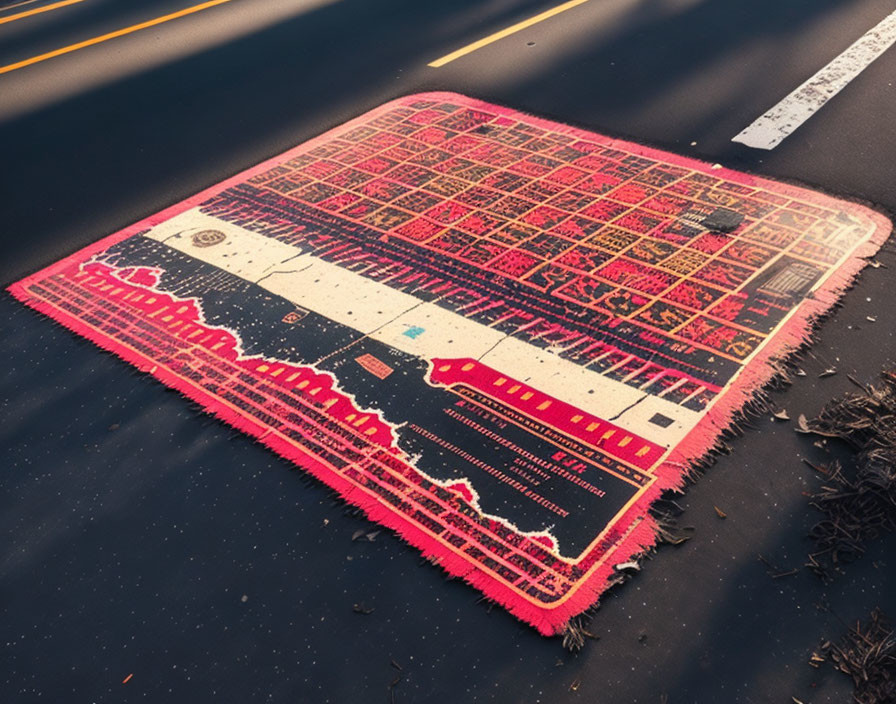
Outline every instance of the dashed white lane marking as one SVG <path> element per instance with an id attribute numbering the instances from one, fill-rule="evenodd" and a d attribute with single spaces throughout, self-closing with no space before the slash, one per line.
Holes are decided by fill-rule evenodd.
<path id="1" fill-rule="evenodd" d="M 770 150 L 778 145 L 846 86 L 868 66 L 896 42 L 896 11 L 894 11 L 808 80 L 737 135 L 731 140 L 754 148 Z"/>

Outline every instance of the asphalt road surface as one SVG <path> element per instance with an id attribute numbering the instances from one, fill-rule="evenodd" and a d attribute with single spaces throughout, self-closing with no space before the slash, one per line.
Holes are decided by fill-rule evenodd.
<path id="1" fill-rule="evenodd" d="M 818 484 L 802 457 L 821 461 L 825 454 L 789 425 L 758 417 L 679 502 L 695 537 L 679 548 L 663 547 L 633 580 L 607 594 L 590 627 L 599 638 L 575 656 L 500 610 L 478 602 L 478 592 L 421 561 L 416 551 L 384 532 L 369 544 L 350 541 L 365 519 L 350 515 L 329 491 L 243 436 L 205 417 L 186 400 L 3 295 L 0 300 L 0 694 L 4 702 L 390 702 L 767 702 L 849 702 L 850 682 L 832 669 L 807 666 L 812 649 L 878 604 L 896 611 L 896 539 L 889 535 L 829 586 L 806 571 L 773 580 L 758 555 L 784 570 L 801 566 L 811 546 L 803 536 L 818 517 L 804 495 Z M 731 139 L 893 12 L 893 0 L 590 0 L 436 67 L 428 63 L 558 5 L 557 1 L 231 0 L 197 6 L 188 0 L 43 2 L 0 2 L 0 283 L 5 284 L 394 97 L 424 90 L 450 90 L 742 170 L 801 183 L 896 212 L 896 48 L 885 52 L 773 150 L 748 147 Z M 896 355 L 896 257 L 889 243 L 830 318 L 800 363 L 808 374 L 772 396 L 791 415 L 814 415 L 829 398 L 853 388 L 846 374 L 870 382 Z M 354 603 L 374 609 L 368 616 L 353 612 Z M 817 378 L 830 365 L 839 374 Z"/>

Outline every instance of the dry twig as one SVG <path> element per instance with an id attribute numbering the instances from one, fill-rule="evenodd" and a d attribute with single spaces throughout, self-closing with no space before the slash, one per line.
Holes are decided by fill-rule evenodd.
<path id="1" fill-rule="evenodd" d="M 893 629 L 888 619 L 879 608 L 872 611 L 866 623 L 858 623 L 837 643 L 825 642 L 821 649 L 838 669 L 852 678 L 854 683 L 854 699 L 857 704 L 891 704 L 896 701 L 896 640 Z"/>
<path id="2" fill-rule="evenodd" d="M 856 559 L 864 553 L 867 542 L 896 527 L 896 371 L 882 374 L 882 385 L 864 387 L 862 392 L 849 394 L 828 403 L 819 416 L 806 423 L 807 430 L 814 434 L 842 439 L 855 450 L 855 469 L 847 471 L 836 460 L 825 468 L 823 487 L 811 497 L 813 505 L 825 515 L 809 532 L 817 548 L 810 556 L 809 567 L 826 578 L 842 564 Z"/>

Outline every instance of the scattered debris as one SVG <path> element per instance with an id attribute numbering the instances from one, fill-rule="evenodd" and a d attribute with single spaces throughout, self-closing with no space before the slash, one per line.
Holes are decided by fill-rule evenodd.
<path id="1" fill-rule="evenodd" d="M 819 378 L 824 378 L 835 375 L 837 373 L 837 369 L 834 367 L 829 367 L 819 374 Z"/>
<path id="2" fill-rule="evenodd" d="M 585 638 L 597 639 L 597 637 L 590 633 L 585 627 L 581 618 L 573 618 L 567 625 L 563 634 L 562 647 L 567 650 L 573 652 L 581 650 L 585 643 Z"/>
<path id="3" fill-rule="evenodd" d="M 773 579 L 777 579 L 785 577 L 793 576 L 799 573 L 799 571 L 796 567 L 792 569 L 781 572 L 775 573 L 770 575 Z"/>
<path id="4" fill-rule="evenodd" d="M 868 315 L 870 316 L 866 316 L 866 320 L 870 322 L 876 322 L 877 319 L 876 316 L 872 316 Z"/>
<path id="5" fill-rule="evenodd" d="M 766 567 L 767 574 L 773 579 L 777 579 L 798 574 L 799 570 L 795 568 L 788 570 L 782 570 L 767 559 L 762 554 L 758 554 L 758 558 Z"/>
<path id="6" fill-rule="evenodd" d="M 714 509 L 717 515 L 720 519 L 726 519 L 728 515 L 717 506 L 714 506 Z"/>
<path id="7" fill-rule="evenodd" d="M 389 684 L 388 688 L 390 695 L 390 703 L 394 704 L 395 700 L 395 694 L 394 690 L 401 681 L 403 676 L 399 673 Z"/>
<path id="8" fill-rule="evenodd" d="M 884 533 L 896 529 L 896 372 L 884 372 L 881 386 L 862 386 L 862 392 L 847 394 L 828 403 L 817 418 L 806 422 L 806 432 L 843 440 L 855 450 L 855 465 L 845 470 L 838 461 L 832 461 L 823 469 L 824 483 L 820 490 L 811 496 L 812 505 L 824 514 L 824 518 L 813 527 L 810 534 L 817 548 L 809 557 L 809 568 L 826 579 L 844 563 L 854 560 L 864 553 L 866 543 Z"/>
<path id="9" fill-rule="evenodd" d="M 614 569 L 621 572 L 622 571 L 629 570 L 640 571 L 641 567 L 639 563 L 635 561 L 628 561 L 630 562 L 620 563 L 615 565 Z"/>
<path id="10" fill-rule="evenodd" d="M 119 429 L 121 424 L 117 423 L 112 423 L 108 428 L 109 431 L 115 431 Z"/>
<path id="11" fill-rule="evenodd" d="M 803 457 L 803 462 L 812 469 L 820 474 L 827 476 L 828 472 L 827 468 L 823 466 L 815 464 Z M 817 443 L 813 443 L 813 445 L 818 446 Z"/>
<path id="12" fill-rule="evenodd" d="M 795 372 L 796 376 L 802 377 L 806 377 L 808 375 L 807 374 L 802 368 L 798 368 Z"/>
<path id="13" fill-rule="evenodd" d="M 353 532 L 351 540 L 354 542 L 364 538 L 369 542 L 373 542 L 378 534 L 382 531 L 379 530 L 369 531 L 362 529 L 360 529 Z"/>
<path id="14" fill-rule="evenodd" d="M 781 410 L 776 412 L 772 415 L 773 420 L 784 421 L 790 420 L 790 417 L 786 410 Z"/>
<path id="15" fill-rule="evenodd" d="M 671 525 L 666 525 L 659 523 L 656 529 L 656 533 L 657 541 L 674 545 L 680 545 L 690 540 L 693 536 L 694 528 L 689 525 L 674 532 L 675 527 Z"/>
<path id="16" fill-rule="evenodd" d="M 571 684 L 568 690 L 573 692 L 578 691 L 579 688 L 581 684 L 581 680 L 580 679 L 576 679 L 575 681 L 571 683 Z"/>
<path id="17" fill-rule="evenodd" d="M 853 700 L 859 704 L 883 704 L 896 701 L 896 639 L 892 625 L 880 609 L 875 608 L 865 623 L 857 622 L 838 643 L 833 644 L 829 642 L 823 643 L 822 650 L 838 669 L 852 678 L 854 683 Z"/>
<path id="18" fill-rule="evenodd" d="M 797 421 L 797 426 L 796 431 L 803 433 L 810 433 L 812 432 L 809 427 L 808 420 L 805 414 L 799 414 Z"/>
<path id="19" fill-rule="evenodd" d="M 367 607 L 362 603 L 357 603 L 353 605 L 353 612 L 362 615 L 369 615 L 374 612 L 374 608 Z"/>
<path id="20" fill-rule="evenodd" d="M 648 635 L 646 631 L 644 630 L 640 630 L 638 636 L 638 642 L 642 644 L 646 644 L 648 639 Z"/>
<path id="21" fill-rule="evenodd" d="M 485 602 L 487 606 L 486 607 L 486 611 L 490 614 L 495 604 L 493 600 L 484 594 L 476 600 L 475 604 L 479 604 Z"/>
<path id="22" fill-rule="evenodd" d="M 132 679 L 133 675 L 133 673 L 129 674 L 123 679 L 122 684 L 126 684 Z"/>
<path id="23" fill-rule="evenodd" d="M 858 380 L 851 374 L 847 374 L 847 379 L 852 383 L 867 393 L 868 391 L 868 387 Z"/>
<path id="24" fill-rule="evenodd" d="M 476 604 L 480 604 L 484 601 L 486 604 L 485 613 L 490 614 L 495 606 L 495 602 L 484 594 L 476 600 Z"/>
<path id="25" fill-rule="evenodd" d="M 563 637 L 562 646 L 565 649 L 574 652 L 579 651 L 584 645 L 585 640 L 584 635 L 574 629 L 568 627 L 564 633 Z"/>
<path id="26" fill-rule="evenodd" d="M 826 658 L 814 651 L 810 657 L 809 664 L 816 669 L 820 667 L 820 665 L 826 661 Z"/>
<path id="27" fill-rule="evenodd" d="M 397 686 L 403 679 L 403 669 L 393 658 L 390 662 L 390 666 L 395 669 L 397 673 L 388 686 L 390 700 L 391 704 L 394 704 L 395 700 L 395 693 L 394 691 Z"/>

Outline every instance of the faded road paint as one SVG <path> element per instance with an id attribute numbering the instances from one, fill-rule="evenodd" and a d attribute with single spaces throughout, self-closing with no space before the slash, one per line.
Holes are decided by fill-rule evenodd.
<path id="1" fill-rule="evenodd" d="M 82 2 L 84 0 L 62 0 L 62 1 L 5 17 L 0 17 L 0 25 L 29 17 L 56 9 Z M 15 5 L 11 7 L 17 7 Z"/>
<path id="2" fill-rule="evenodd" d="M 896 40 L 896 10 L 794 91 L 737 135 L 731 140 L 759 149 L 772 150 L 845 87 L 869 65 L 886 51 Z"/>

